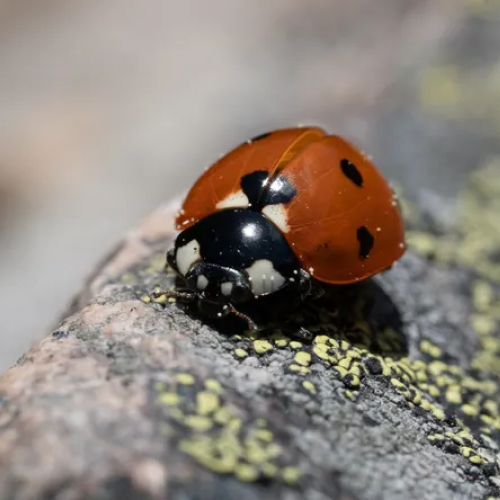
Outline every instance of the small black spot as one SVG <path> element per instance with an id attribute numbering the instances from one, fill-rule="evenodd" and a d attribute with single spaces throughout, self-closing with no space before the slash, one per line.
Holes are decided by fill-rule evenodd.
<path id="1" fill-rule="evenodd" d="M 271 135 L 271 132 L 267 132 L 256 136 L 252 138 L 251 138 L 249 142 L 251 143 L 259 141 L 268 137 Z"/>
<path id="2" fill-rule="evenodd" d="M 363 187 L 363 178 L 361 174 L 357 168 L 353 163 L 346 159 L 342 159 L 340 164 L 342 171 L 346 177 L 359 187 Z"/>
<path id="3" fill-rule="evenodd" d="M 374 237 L 365 226 L 360 226 L 357 231 L 357 238 L 359 242 L 360 246 L 359 251 L 359 258 L 363 260 L 367 258 L 374 245 Z"/>

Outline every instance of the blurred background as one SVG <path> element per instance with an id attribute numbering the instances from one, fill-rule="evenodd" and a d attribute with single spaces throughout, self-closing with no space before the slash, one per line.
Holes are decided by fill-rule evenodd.
<path id="1" fill-rule="evenodd" d="M 452 199 L 470 171 L 500 157 L 500 0 L 214 0 L 87 0 L 79 2 L 24 0 L 0 0 L 0 320 L 0 370 L 6 369 L 37 338 L 44 335 L 82 285 L 84 278 L 125 232 L 164 201 L 185 190 L 212 161 L 247 138 L 273 128 L 304 123 L 319 124 L 354 141 L 370 153 L 383 172 L 416 198 L 427 188 Z"/>

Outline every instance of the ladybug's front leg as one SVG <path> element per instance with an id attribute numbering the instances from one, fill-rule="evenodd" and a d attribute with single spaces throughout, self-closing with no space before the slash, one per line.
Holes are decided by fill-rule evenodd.
<path id="1" fill-rule="evenodd" d="M 299 283 L 300 301 L 302 301 L 310 295 L 313 288 L 311 275 L 301 268 L 299 271 Z"/>
<path id="2" fill-rule="evenodd" d="M 159 290 L 161 291 L 151 293 L 150 296 L 153 298 L 158 298 L 162 296 L 173 297 L 181 300 L 185 300 L 190 301 L 195 300 L 199 297 L 197 293 L 185 292 L 181 292 L 170 290 Z"/>

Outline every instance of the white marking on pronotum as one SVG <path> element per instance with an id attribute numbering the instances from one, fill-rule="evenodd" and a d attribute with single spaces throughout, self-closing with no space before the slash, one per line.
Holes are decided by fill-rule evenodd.
<path id="1" fill-rule="evenodd" d="M 232 291 L 233 285 L 233 283 L 231 282 L 223 282 L 221 285 L 221 290 L 222 294 L 226 296 L 230 296 Z"/>
<path id="2" fill-rule="evenodd" d="M 256 261 L 249 267 L 246 270 L 250 278 L 253 293 L 256 295 L 260 295 L 273 292 L 281 288 L 285 284 L 285 279 L 274 267 L 271 261 L 264 259 Z"/>
<path id="3" fill-rule="evenodd" d="M 178 248 L 176 254 L 176 261 L 179 271 L 182 275 L 186 274 L 194 263 L 201 259 L 199 243 L 195 240 L 192 240 L 185 245 Z"/>
<path id="4" fill-rule="evenodd" d="M 290 228 L 288 225 L 287 219 L 288 219 L 286 207 L 282 204 L 277 204 L 273 205 L 267 205 L 262 209 L 262 213 L 274 223 L 281 231 L 285 232 L 289 232 Z"/>
<path id="5" fill-rule="evenodd" d="M 201 290 L 204 290 L 208 285 L 208 279 L 203 275 L 199 275 L 197 279 L 197 288 Z"/>
<path id="6" fill-rule="evenodd" d="M 249 200 L 242 190 L 238 191 L 230 194 L 225 198 L 215 205 L 217 209 L 221 209 L 238 207 L 242 207 L 246 208 L 249 204 Z"/>

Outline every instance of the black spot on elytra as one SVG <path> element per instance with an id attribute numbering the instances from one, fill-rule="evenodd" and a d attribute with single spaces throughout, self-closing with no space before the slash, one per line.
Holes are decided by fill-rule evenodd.
<path id="1" fill-rule="evenodd" d="M 341 159 L 340 166 L 344 175 L 358 187 L 363 187 L 363 178 L 361 174 L 357 168 L 353 163 L 346 159 Z"/>
<path id="2" fill-rule="evenodd" d="M 241 187 L 248 199 L 254 210 L 259 210 L 268 205 L 287 203 L 291 201 L 296 195 L 296 189 L 285 176 L 278 176 L 268 183 L 267 182 L 269 175 L 267 171 L 256 171 L 242 177 L 241 182 Z"/>
<path id="3" fill-rule="evenodd" d="M 267 186 L 261 201 L 262 205 L 263 206 L 275 204 L 288 203 L 295 197 L 297 193 L 295 188 L 285 176 L 277 176 Z"/>
<path id="4" fill-rule="evenodd" d="M 252 138 L 251 138 L 249 142 L 251 143 L 259 141 L 268 137 L 271 135 L 271 132 L 267 132 L 256 136 Z"/>
<path id="5" fill-rule="evenodd" d="M 269 176 L 269 173 L 266 171 L 255 171 L 242 177 L 240 183 L 241 187 L 243 191 L 247 197 L 253 209 L 256 209 L 263 191 L 265 183 Z"/>
<path id="6" fill-rule="evenodd" d="M 359 251 L 359 255 L 360 259 L 366 259 L 369 255 L 369 254 L 373 247 L 374 243 L 374 237 L 365 226 L 360 226 L 357 231 L 357 238 L 360 244 Z"/>

